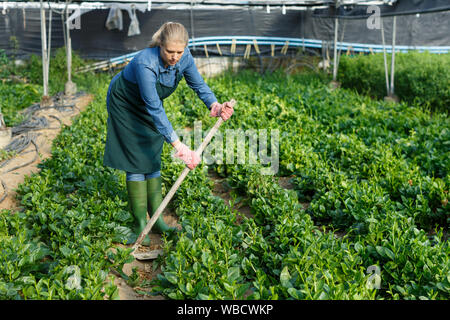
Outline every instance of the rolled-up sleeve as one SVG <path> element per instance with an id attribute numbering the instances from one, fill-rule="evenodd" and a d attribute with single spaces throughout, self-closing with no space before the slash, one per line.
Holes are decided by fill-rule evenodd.
<path id="1" fill-rule="evenodd" d="M 161 100 L 158 95 L 156 88 L 157 74 L 149 66 L 142 64 L 137 64 L 134 71 L 139 88 L 141 97 L 145 103 L 147 111 L 151 116 L 159 133 L 163 135 L 166 142 L 171 143 L 178 139 L 178 136 L 174 130 L 166 114 Z"/>
<path id="2" fill-rule="evenodd" d="M 186 68 L 184 71 L 184 75 L 186 82 L 190 88 L 194 90 L 194 91 L 207 107 L 209 109 L 212 103 L 216 102 L 217 100 L 214 94 L 209 87 L 205 82 L 203 78 L 200 74 L 195 64 L 194 59 L 190 53 L 189 54 Z"/>

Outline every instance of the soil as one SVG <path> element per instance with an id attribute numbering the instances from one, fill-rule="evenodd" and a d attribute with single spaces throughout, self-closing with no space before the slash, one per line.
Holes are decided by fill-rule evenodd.
<path id="1" fill-rule="evenodd" d="M 218 196 L 223 199 L 226 205 L 231 208 L 231 204 L 230 203 L 232 200 L 231 192 L 231 188 L 226 184 L 226 178 L 222 178 L 213 171 L 211 169 L 208 173 L 209 177 L 214 183 L 213 189 L 212 191 L 213 195 Z M 234 204 L 232 208 L 234 211 L 235 209 L 237 214 L 236 217 L 236 224 L 241 224 L 244 218 L 253 218 L 254 216 L 251 211 L 251 209 L 248 205 L 246 199 L 242 199 L 242 200 Z"/>
<path id="2" fill-rule="evenodd" d="M 166 297 L 159 295 L 150 295 L 151 287 L 150 282 L 154 279 L 162 272 L 159 265 L 154 271 L 154 260 L 139 260 L 135 259 L 131 263 L 125 264 L 122 270 L 125 275 L 130 276 L 133 274 L 133 269 L 136 269 L 139 276 L 137 283 L 145 283 L 146 287 L 138 287 L 140 286 L 133 287 L 117 273 L 112 271 L 110 274 L 115 276 L 114 282 L 119 291 L 119 300 L 164 300 Z M 150 247 L 143 247 L 137 248 L 138 252 L 145 252 L 145 249 L 152 250 L 161 250 L 163 243 L 161 235 L 150 231 L 149 235 L 151 243 Z M 168 209 L 163 212 L 163 221 L 170 227 L 175 227 L 181 230 L 181 225 L 179 225 L 177 215 Z M 133 245 L 122 245 L 118 244 L 117 247 L 127 248 L 131 248 Z"/>
<path id="3" fill-rule="evenodd" d="M 278 178 L 278 182 L 281 187 L 285 189 L 294 189 L 294 184 L 292 183 L 292 179 L 296 176 L 283 176 L 285 177 L 280 177 Z"/>
<path id="4" fill-rule="evenodd" d="M 31 142 L 28 147 L 15 157 L 10 160 L 4 167 L 0 168 L 0 178 L 4 184 L 0 184 L 0 196 L 4 195 L 6 190 L 6 196 L 0 204 L 0 210 L 7 209 L 14 211 L 20 210 L 20 203 L 16 198 L 17 194 L 15 190 L 24 180 L 25 176 L 29 176 L 40 171 L 37 165 L 47 158 L 51 157 L 52 141 L 57 137 L 61 130 L 61 124 L 58 119 L 65 125 L 70 126 L 74 117 L 84 110 L 87 105 L 92 101 L 94 96 L 90 94 L 82 95 L 64 99 L 64 105 L 75 105 L 75 108 L 43 108 L 32 115 L 39 117 L 45 117 L 49 123 L 49 128 L 37 130 L 31 133 L 38 148 L 38 155 L 36 158 L 36 148 Z M 8 172 L 9 170 L 27 163 L 29 164 L 12 171 Z"/>

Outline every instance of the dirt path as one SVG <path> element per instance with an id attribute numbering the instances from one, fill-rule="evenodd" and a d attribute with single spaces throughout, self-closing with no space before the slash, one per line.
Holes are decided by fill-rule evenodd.
<path id="1" fill-rule="evenodd" d="M 214 186 L 212 192 L 216 196 L 218 196 L 223 199 L 226 205 L 230 208 L 230 201 L 232 201 L 231 190 L 226 181 L 226 178 L 222 178 L 213 171 L 211 169 L 208 173 L 210 179 L 214 182 Z M 233 209 L 237 211 L 236 223 L 240 224 L 244 218 L 253 218 L 253 213 L 252 215 L 251 210 L 246 201 L 246 199 L 242 199 L 242 200 L 234 204 Z"/>
<path id="2" fill-rule="evenodd" d="M 135 287 L 130 286 L 120 275 L 112 273 L 115 277 L 114 283 L 118 287 L 120 300 L 163 300 L 166 298 L 160 295 L 153 296 L 148 294 L 151 290 L 150 282 L 157 277 L 157 275 L 161 273 L 161 268 L 159 265 L 154 271 L 154 260 L 136 260 L 136 259 L 130 263 L 124 265 L 123 272 L 125 275 L 130 276 L 133 274 L 133 268 L 137 271 L 139 278 L 137 282 L 144 285 L 144 287 L 137 286 Z M 166 224 L 170 227 L 175 227 L 181 230 L 181 225 L 179 225 L 176 214 L 167 209 L 163 213 L 163 218 Z M 162 249 L 163 243 L 161 235 L 150 231 L 149 236 L 151 241 L 150 250 L 155 250 Z M 118 247 L 123 247 L 131 248 L 133 245 L 118 245 Z"/>
<path id="3" fill-rule="evenodd" d="M 74 117 L 84 110 L 87 105 L 92 101 L 94 96 L 90 94 L 82 94 L 69 98 L 65 98 L 62 105 L 74 105 L 74 107 L 56 108 L 44 108 L 33 113 L 33 117 L 45 117 L 49 123 L 48 128 L 30 131 L 26 133 L 32 137 L 36 145 L 30 143 L 27 147 L 15 157 L 10 160 L 7 164 L 0 168 L 0 178 L 2 182 L 0 185 L 0 196 L 4 196 L 6 191 L 6 196 L 0 204 L 0 210 L 5 209 L 9 209 L 14 211 L 20 209 L 20 204 L 16 198 L 17 194 L 15 188 L 24 181 L 25 176 L 29 176 L 33 173 L 39 172 L 37 165 L 47 158 L 51 157 L 52 142 L 57 137 L 61 130 L 62 125 L 70 126 Z M 11 137 L 13 141 L 19 135 Z M 10 170 L 19 166 L 21 167 L 14 170 Z M 38 149 L 38 155 L 36 152 L 37 145 Z"/>

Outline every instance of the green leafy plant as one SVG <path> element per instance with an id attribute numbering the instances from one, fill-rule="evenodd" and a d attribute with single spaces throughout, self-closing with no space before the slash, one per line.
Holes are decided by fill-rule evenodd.
<path id="1" fill-rule="evenodd" d="M 409 52 L 407 53 L 396 53 L 395 80 L 395 94 L 402 100 L 410 104 L 415 104 L 420 105 L 424 108 L 430 108 L 434 111 L 448 113 L 450 102 L 450 78 L 449 74 L 450 66 L 450 54 L 434 54 L 427 52 Z M 383 56 L 382 52 L 372 55 L 365 55 L 354 57 L 341 56 L 338 79 L 342 84 L 343 87 L 354 89 L 358 92 L 368 94 L 380 99 L 387 95 L 386 89 Z M 389 62 L 392 55 L 388 55 Z"/>

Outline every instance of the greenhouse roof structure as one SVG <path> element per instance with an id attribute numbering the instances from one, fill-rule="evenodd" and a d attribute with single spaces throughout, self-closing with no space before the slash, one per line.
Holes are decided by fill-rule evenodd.
<path id="1" fill-rule="evenodd" d="M 94 1 L 88 0 L 86 1 L 59 1 L 44 1 L 45 4 L 49 3 L 52 8 L 64 8 L 67 4 L 69 8 L 96 9 L 103 9 L 111 7 L 112 4 L 134 5 L 138 8 L 142 8 L 149 11 L 153 9 L 179 10 L 186 9 L 200 10 L 205 9 L 227 9 L 241 8 L 244 6 L 249 6 L 253 7 L 262 6 L 262 4 L 245 4 L 234 2 L 235 1 L 207 2 L 208 3 L 193 1 L 177 1 L 139 0 L 101 1 Z M 6 2 L 0 2 L 0 8 L 40 8 L 40 1 L 8 1 Z M 299 6 L 299 4 L 284 4 L 291 9 L 305 9 L 305 6 L 311 6 L 312 4 Z M 327 5 L 320 4 L 323 9 Z M 277 5 L 275 2 L 273 6 Z"/>
<path id="2" fill-rule="evenodd" d="M 208 9 L 233 9 L 246 7 L 247 8 L 259 8 L 268 10 L 277 8 L 281 8 L 291 10 L 301 10 L 322 8 L 326 8 L 330 6 L 355 5 L 390 5 L 398 1 L 396 0 L 321 0 L 282 1 L 270 0 L 194 0 L 190 1 L 182 0 L 92 0 L 72 0 L 70 1 L 42 1 L 45 3 L 50 3 L 52 7 L 60 8 L 68 3 L 70 7 L 80 7 L 84 9 L 100 9 L 109 7 L 113 3 L 145 5 L 150 10 L 151 8 L 158 9 L 170 9 L 174 10 L 187 9 L 199 10 Z M 0 8 L 37 8 L 41 5 L 39 0 L 20 0 L 18 1 L 6 1 L 0 2 Z"/>
<path id="3" fill-rule="evenodd" d="M 316 16 L 329 17 L 333 17 L 337 15 L 341 18 L 368 18 L 367 6 L 379 6 L 381 16 L 404 15 L 422 13 L 426 13 L 450 10 L 450 2 L 447 0 L 418 0 L 414 1 L 396 0 L 303 0 L 296 1 L 258 0 L 181 0 L 71 0 L 66 1 L 62 0 L 60 1 L 41 1 L 47 5 L 55 9 L 68 8 L 73 9 L 73 8 L 90 10 L 97 9 L 106 9 L 115 4 L 128 5 L 133 5 L 141 11 L 155 9 L 178 10 L 188 9 L 191 10 L 227 10 L 247 8 L 256 9 L 273 10 L 280 9 L 284 12 L 287 10 L 315 10 Z M 25 0 L 11 1 L 7 0 L 0 2 L 0 7 L 3 13 L 9 8 L 40 8 L 40 0 Z"/>

